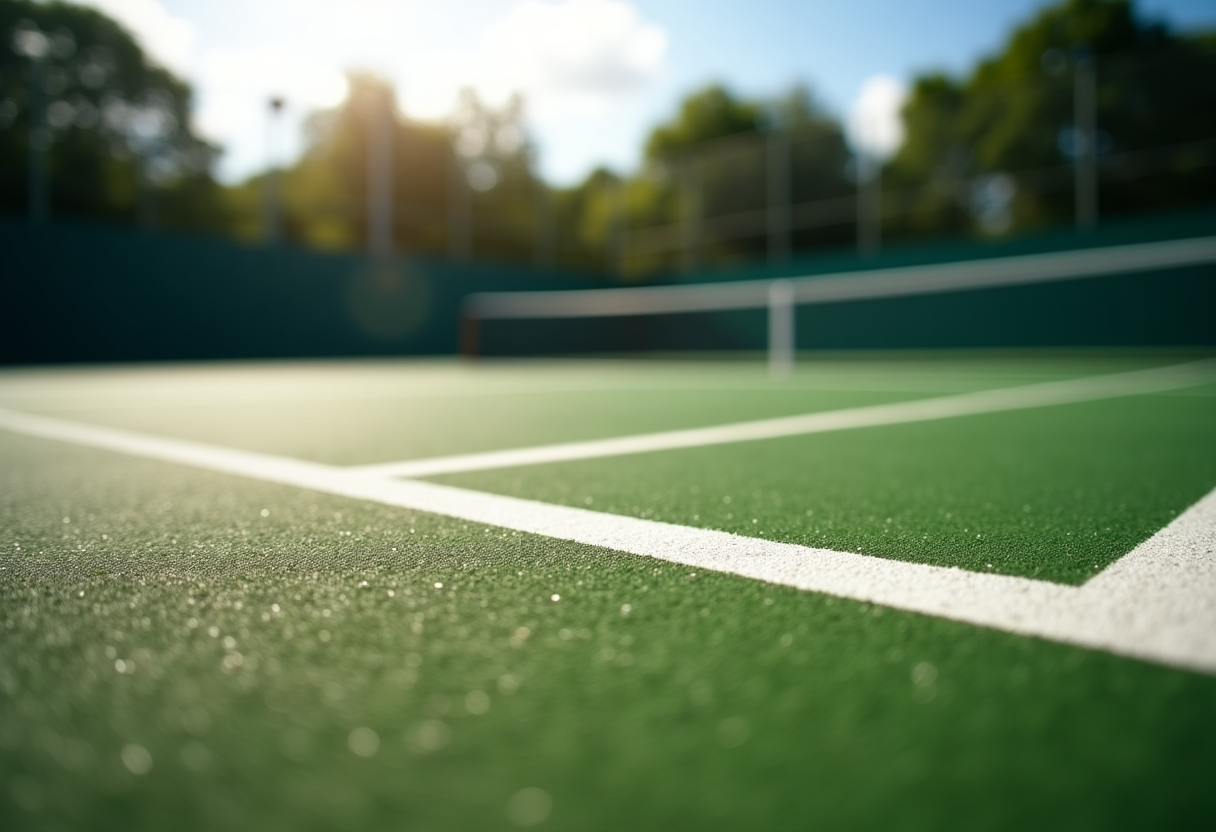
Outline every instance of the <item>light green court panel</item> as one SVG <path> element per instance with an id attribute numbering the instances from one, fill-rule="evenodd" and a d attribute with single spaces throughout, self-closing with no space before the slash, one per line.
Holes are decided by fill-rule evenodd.
<path id="1" fill-rule="evenodd" d="M 760 362 L 626 362 L 612 361 L 460 364 L 453 362 L 332 362 L 10 370 L 0 376 L 0 407 L 341 465 L 383 462 L 704 426 L 905 400 L 1163 365 L 1186 358 L 1166 355 L 1051 359 L 1015 357 L 862 360 L 836 357 L 812 360 L 791 379 L 773 380 Z"/>

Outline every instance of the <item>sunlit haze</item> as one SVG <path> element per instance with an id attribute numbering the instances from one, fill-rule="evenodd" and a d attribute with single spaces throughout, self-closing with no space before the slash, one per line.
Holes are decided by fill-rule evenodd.
<path id="1" fill-rule="evenodd" d="M 917 73 L 934 69 L 962 72 L 980 57 L 997 49 L 1010 29 L 1044 4 L 1038 0 L 920 0 L 859 0 L 846 4 L 809 0 L 635 0 L 258 0 L 87 0 L 90 4 L 123 21 L 158 60 L 187 77 L 197 89 L 197 126 L 226 149 L 218 171 L 224 180 L 235 181 L 265 166 L 269 157 L 283 162 L 300 152 L 300 124 L 308 112 L 342 100 L 347 70 L 371 70 L 394 82 L 403 112 L 419 119 L 442 120 L 462 87 L 471 86 L 489 102 L 500 102 L 516 90 L 524 96 L 528 123 L 544 175 L 556 183 L 572 183 L 600 163 L 623 170 L 634 167 L 647 130 L 673 111 L 682 96 L 707 81 L 721 81 L 751 96 L 777 95 L 796 82 L 806 82 L 823 104 L 847 121 L 852 141 L 873 152 L 886 153 L 899 144 L 899 126 L 895 115 L 909 80 Z M 1181 28 L 1216 25 L 1216 4 L 1208 0 L 1149 0 L 1137 4 L 1142 13 Z M 265 101 L 273 94 L 287 99 L 284 125 L 268 138 Z"/>

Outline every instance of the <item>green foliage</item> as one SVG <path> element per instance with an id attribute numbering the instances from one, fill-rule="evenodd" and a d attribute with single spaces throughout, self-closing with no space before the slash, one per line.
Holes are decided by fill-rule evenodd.
<path id="1" fill-rule="evenodd" d="M 652 160 L 684 151 L 711 140 L 757 130 L 761 124 L 762 109 L 758 103 L 740 100 L 724 86 L 715 84 L 689 95 L 682 103 L 675 118 L 670 122 L 655 128 L 647 140 L 645 147 L 646 157 Z"/>
<path id="2" fill-rule="evenodd" d="M 394 245 L 397 250 L 443 255 L 454 251 L 462 215 L 470 218 L 472 252 L 479 258 L 520 260 L 532 257 L 537 183 L 531 168 L 532 152 L 522 125 L 522 103 L 516 99 L 500 110 L 488 107 L 470 91 L 463 93 L 456 113 L 448 124 L 438 125 L 408 120 L 397 111 L 395 92 L 387 81 L 367 73 L 355 73 L 349 78 L 350 94 L 339 106 L 311 114 L 306 124 L 306 149 L 301 159 L 282 175 L 287 239 L 312 247 L 326 249 L 359 249 L 367 237 L 369 112 L 387 107 L 392 114 Z M 259 206 L 265 177 L 257 176 L 234 190 L 233 199 L 240 203 L 246 237 L 260 234 Z"/>
<path id="3" fill-rule="evenodd" d="M 189 85 L 149 59 L 128 31 L 96 10 L 58 2 L 38 3 L 27 0 L 0 0 L 0 123 L 0 156 L 8 161 L 0 169 L 0 210 L 19 214 L 27 211 L 32 116 L 46 124 L 51 210 L 55 214 L 129 220 L 142 213 L 170 225 L 223 228 L 218 191 L 208 172 L 217 149 L 194 133 L 190 121 L 192 94 Z M 41 58 L 32 59 L 19 51 L 19 43 L 31 43 L 45 48 Z"/>
<path id="4" fill-rule="evenodd" d="M 188 85 L 148 59 L 130 33 L 98 11 L 62 2 L 0 1 L 0 212 L 25 214 L 28 203 L 31 123 L 46 113 L 51 213 L 128 222 L 154 216 L 157 224 L 215 232 L 253 241 L 263 238 L 269 174 L 278 182 L 286 241 L 318 250 L 361 250 L 368 234 L 368 111 L 386 106 L 393 114 L 394 246 L 399 251 L 554 265 L 638 279 L 666 272 L 765 258 L 769 249 L 769 206 L 787 200 L 793 221 L 792 249 L 852 246 L 857 228 L 850 152 L 838 123 L 802 85 L 769 99 L 742 96 L 719 82 L 694 91 L 645 139 L 642 170 L 628 177 L 601 168 L 570 189 L 552 189 L 539 179 L 520 98 L 492 108 L 467 90 L 443 125 L 411 121 L 397 112 L 392 86 L 373 75 L 354 74 L 346 102 L 308 118 L 305 154 L 288 170 L 258 175 L 233 188 L 218 187 L 209 173 L 217 149 L 194 133 L 190 125 L 191 91 Z M 1071 220 L 1074 210 L 1075 78 L 1083 65 L 1095 72 L 1101 216 L 1209 202 L 1216 191 L 1216 86 L 1202 81 L 1216 76 L 1216 35 L 1180 35 L 1140 16 L 1131 0 L 1061 0 L 1012 32 L 1003 48 L 962 78 L 930 73 L 916 80 L 903 114 L 907 138 L 883 171 L 884 238 L 1000 233 Z M 15 47 L 30 32 L 45 38 L 46 55 L 34 62 Z"/>
<path id="5" fill-rule="evenodd" d="M 298 163 L 284 175 L 283 190 L 288 238 L 320 249 L 360 248 L 368 233 L 368 172 L 369 114 L 379 107 L 388 107 L 395 114 L 395 94 L 388 84 L 373 76 L 357 73 L 350 78 L 350 96 L 337 107 L 312 114 L 306 125 L 307 149 Z M 447 190 L 446 172 L 449 166 L 446 135 L 439 129 L 393 118 L 393 194 L 397 212 L 394 235 L 398 247 L 441 251 L 446 236 L 443 221 Z"/>
<path id="6" fill-rule="evenodd" d="M 990 231 L 1069 221 L 1073 213 L 1072 164 L 1067 138 L 1074 125 L 1075 75 L 1088 66 L 1095 72 L 1101 210 L 1104 215 L 1211 199 L 1216 177 L 1216 89 L 1198 80 L 1216 76 L 1216 50 L 1211 37 L 1183 37 L 1138 16 L 1132 3 L 1121 0 L 1067 0 L 1043 10 L 1011 35 L 1002 52 L 980 63 L 968 78 L 956 79 L 930 74 L 917 80 L 904 111 L 906 140 L 887 170 L 888 233 L 964 233 L 985 224 L 984 191 L 999 177 L 1016 190 L 1005 221 L 989 225 Z"/>
<path id="7" fill-rule="evenodd" d="M 686 97 L 672 120 L 654 128 L 645 145 L 648 170 L 629 186 L 627 194 L 627 226 L 646 229 L 641 238 L 641 252 L 631 257 L 626 269 L 635 276 L 647 272 L 676 270 L 688 264 L 679 249 L 691 231 L 682 228 L 696 219 L 699 242 L 695 263 L 720 264 L 763 257 L 768 247 L 766 213 L 771 196 L 770 165 L 784 165 L 786 197 L 795 206 L 851 195 L 853 188 L 846 175 L 849 153 L 839 124 L 815 101 L 807 87 L 797 85 L 782 96 L 772 100 L 738 98 L 724 86 L 712 85 Z M 853 231 L 838 224 L 810 222 L 794 233 L 794 247 L 838 244 L 851 236 Z"/>

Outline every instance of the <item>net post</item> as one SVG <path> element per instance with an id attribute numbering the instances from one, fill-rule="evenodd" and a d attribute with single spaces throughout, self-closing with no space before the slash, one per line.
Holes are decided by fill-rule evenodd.
<path id="1" fill-rule="evenodd" d="M 465 309 L 461 315 L 460 338 L 460 354 L 467 361 L 477 360 L 479 348 L 479 322 L 475 315 Z"/>
<path id="2" fill-rule="evenodd" d="M 793 284 L 788 279 L 777 279 L 768 284 L 768 361 L 770 374 L 775 377 L 784 377 L 792 374 L 795 358 L 795 293 Z"/>

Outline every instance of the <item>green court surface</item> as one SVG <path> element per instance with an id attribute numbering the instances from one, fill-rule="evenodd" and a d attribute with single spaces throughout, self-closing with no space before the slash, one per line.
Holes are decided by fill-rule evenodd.
<path id="1" fill-rule="evenodd" d="M 1211 567 L 1216 530 L 1186 511 L 1216 489 L 1216 369 L 1203 354 L 809 356 L 785 379 L 750 361 L 341 362 L 3 370 L 0 388 L 0 829 L 473 830 L 488 829 L 1198 829 L 1216 825 L 1216 636 Z M 1123 596 L 1112 630 L 1040 623 L 1033 600 L 1006 613 L 934 613 L 915 585 L 979 573 L 976 593 L 1078 598 L 1147 550 L 1146 599 L 1182 573 L 1177 649 L 1132 622 L 1137 593 Z M 893 602 L 875 603 L 867 590 L 823 590 L 701 566 L 701 546 L 747 546 L 751 540 L 801 545 L 766 550 L 814 572 L 821 550 L 872 556 L 854 561 Z M 843 411 L 841 425 L 761 439 L 669 442 L 642 453 L 614 453 L 598 440 Z M 920 401 L 962 402 L 993 390 L 1021 390 L 988 411 L 912 419 L 903 408 Z M 582 442 L 567 459 L 499 463 L 483 453 Z M 1146 550 L 1164 527 L 1186 522 L 1198 544 Z M 685 541 L 678 558 L 647 539 L 650 533 Z M 1127 380 L 1121 395 L 1084 386 L 1104 377 Z M 406 484 L 396 476 L 433 457 L 437 467 Z M 1064 390 L 1051 405 L 1032 401 L 1039 389 Z"/>

